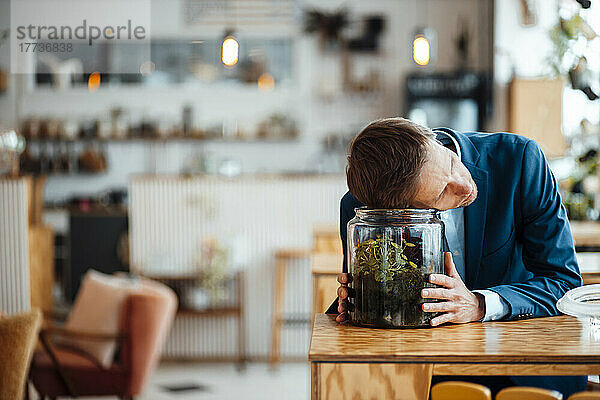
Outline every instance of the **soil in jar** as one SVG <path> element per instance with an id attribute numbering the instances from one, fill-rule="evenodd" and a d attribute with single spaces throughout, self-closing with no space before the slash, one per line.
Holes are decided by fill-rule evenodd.
<path id="1" fill-rule="evenodd" d="M 355 324 L 375 327 L 392 328 L 430 326 L 430 321 L 437 313 L 427 313 L 422 310 L 424 300 L 421 296 L 421 290 L 425 287 L 435 287 L 429 281 L 429 273 L 425 273 L 426 269 L 423 263 L 423 254 L 421 240 L 417 238 L 402 239 L 397 243 L 388 237 L 378 236 L 372 239 L 365 240 L 357 246 L 353 271 L 353 287 L 355 291 L 355 308 L 352 314 L 352 319 Z"/>

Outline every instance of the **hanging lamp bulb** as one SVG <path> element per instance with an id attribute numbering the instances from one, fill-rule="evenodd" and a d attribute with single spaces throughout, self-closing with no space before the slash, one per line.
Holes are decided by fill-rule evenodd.
<path id="1" fill-rule="evenodd" d="M 425 29 L 421 29 L 416 32 L 414 36 L 412 45 L 413 55 L 413 61 L 420 66 L 428 66 L 435 58 L 435 32 L 431 29 L 427 28 Z"/>
<path id="2" fill-rule="evenodd" d="M 413 58 L 415 62 L 419 65 L 424 66 L 429 64 L 430 58 L 430 46 L 429 42 L 426 37 L 418 35 L 419 36 L 415 36 L 413 43 Z"/>
<path id="3" fill-rule="evenodd" d="M 225 36 L 223 40 L 222 47 L 222 61 L 225 66 L 230 67 L 234 66 L 238 62 L 239 52 L 239 44 L 232 32 L 228 32 Z"/>

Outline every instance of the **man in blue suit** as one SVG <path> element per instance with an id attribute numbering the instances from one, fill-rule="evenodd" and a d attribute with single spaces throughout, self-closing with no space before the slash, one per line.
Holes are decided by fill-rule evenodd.
<path id="1" fill-rule="evenodd" d="M 422 291 L 423 298 L 439 299 L 439 303 L 423 303 L 424 311 L 442 313 L 431 320 L 432 325 L 498 320 L 513 320 L 557 315 L 556 301 L 569 290 L 582 284 L 567 216 L 559 195 L 556 181 L 539 146 L 532 140 L 513 134 L 458 133 L 444 128 L 433 131 L 402 118 L 376 120 L 360 132 L 350 145 L 347 173 L 349 191 L 341 200 L 340 229 L 344 252 L 343 274 L 339 277 L 338 299 L 327 312 L 338 313 L 337 322 L 343 322 L 349 318 L 347 311 L 353 305 L 347 300 L 353 294 L 347 284 L 351 281 L 346 262 L 346 240 L 347 224 L 355 215 L 354 208 L 366 205 L 373 208 L 434 208 L 440 210 L 446 229 L 446 241 L 449 252 L 445 254 L 446 275 L 432 274 L 430 280 L 439 287 Z M 455 379 L 479 382 L 488 386 L 495 392 L 503 387 L 516 385 L 541 387 L 560 391 L 565 395 L 585 389 L 587 377 L 451 377 Z"/>

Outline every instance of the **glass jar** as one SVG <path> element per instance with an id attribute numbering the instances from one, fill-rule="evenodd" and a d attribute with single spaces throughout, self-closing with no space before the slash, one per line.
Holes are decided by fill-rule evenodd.
<path id="1" fill-rule="evenodd" d="M 429 282 L 429 275 L 433 273 L 444 274 L 442 238 L 444 234 L 444 224 L 438 217 L 438 211 L 429 209 L 368 209 L 364 207 L 356 209 L 356 216 L 348 224 L 347 247 L 348 251 L 347 258 L 352 280 L 350 287 L 354 289 L 353 309 L 350 313 L 352 323 L 363 326 L 393 328 L 430 326 L 430 321 L 438 313 L 423 312 L 422 305 L 425 301 L 421 295 L 421 290 L 426 287 L 437 287 Z M 435 302 L 432 298 L 426 302 Z"/>

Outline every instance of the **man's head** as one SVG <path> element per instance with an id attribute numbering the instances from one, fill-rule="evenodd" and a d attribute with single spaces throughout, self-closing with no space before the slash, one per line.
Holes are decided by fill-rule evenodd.
<path id="1" fill-rule="evenodd" d="M 468 170 L 453 151 L 446 148 L 436 141 L 433 132 L 429 129 L 402 118 L 390 118 L 373 121 L 357 135 L 350 145 L 348 158 L 347 181 L 350 192 L 362 203 L 372 208 L 432 208 L 443 210 L 470 205 L 477 197 L 477 188 Z"/>

